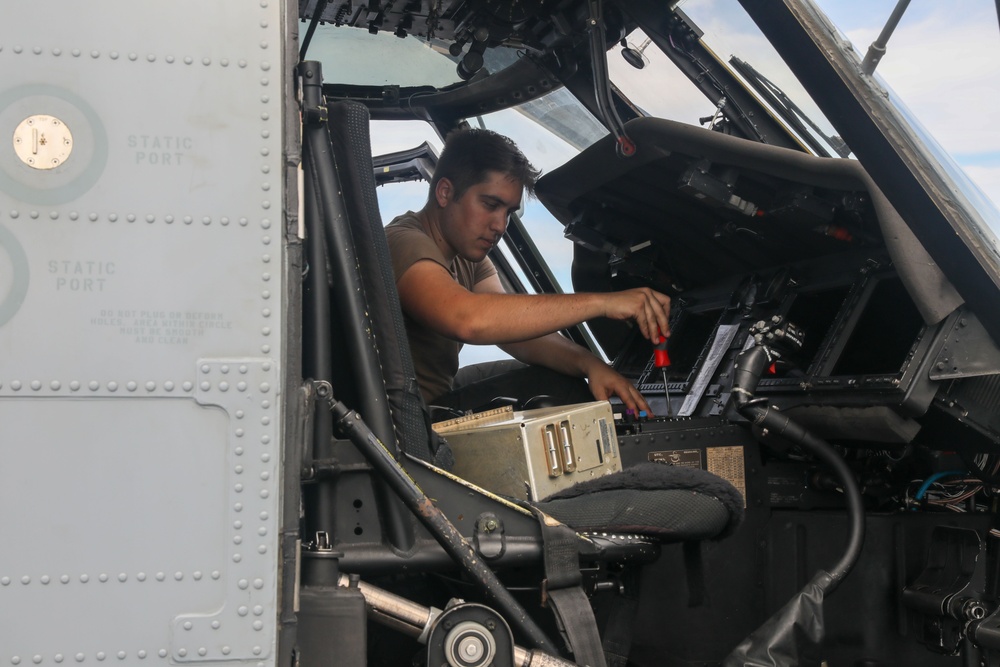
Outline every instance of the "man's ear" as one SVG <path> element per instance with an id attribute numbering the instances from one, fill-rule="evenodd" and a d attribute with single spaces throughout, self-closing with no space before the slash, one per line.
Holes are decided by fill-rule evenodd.
<path id="1" fill-rule="evenodd" d="M 452 200 L 454 192 L 454 187 L 452 182 L 447 177 L 443 177 L 436 184 L 434 193 L 436 202 L 439 207 L 443 208 Z"/>

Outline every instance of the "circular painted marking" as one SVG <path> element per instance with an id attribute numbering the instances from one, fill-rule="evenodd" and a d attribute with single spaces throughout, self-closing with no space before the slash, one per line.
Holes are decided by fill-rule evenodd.
<path id="1" fill-rule="evenodd" d="M 0 226 L 0 260 L 0 290 L 3 287 L 4 265 L 9 262 L 10 284 L 5 293 L 0 291 L 0 327 L 14 316 L 22 304 L 26 295 L 29 283 L 29 269 L 26 253 L 17 238 L 6 227 Z"/>

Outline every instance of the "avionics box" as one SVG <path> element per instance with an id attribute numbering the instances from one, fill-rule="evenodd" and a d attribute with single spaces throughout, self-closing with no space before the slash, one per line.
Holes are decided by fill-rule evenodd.
<path id="1" fill-rule="evenodd" d="M 574 484 L 622 470 L 610 404 L 605 401 L 587 403 L 515 412 L 509 408 L 471 415 L 433 425 L 434 429 L 450 442 L 455 458 L 454 474 L 497 494 L 528 500 L 539 500 Z"/>

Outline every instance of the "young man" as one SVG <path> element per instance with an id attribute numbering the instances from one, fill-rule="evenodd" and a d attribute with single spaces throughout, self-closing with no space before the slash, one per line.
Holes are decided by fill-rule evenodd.
<path id="1" fill-rule="evenodd" d="M 669 297 L 646 288 L 610 293 L 549 295 L 506 294 L 487 254 L 503 236 L 510 215 L 519 209 L 524 189 L 531 193 L 539 174 L 510 139 L 490 131 L 473 129 L 449 134 L 431 182 L 427 204 L 417 213 L 409 212 L 394 219 L 386 228 L 396 282 L 421 391 L 428 403 L 451 389 L 462 344 L 495 344 L 521 362 L 545 367 L 569 376 L 588 379 L 590 392 L 600 401 L 616 394 L 628 409 L 649 411 L 648 403 L 630 382 L 595 355 L 556 332 L 596 317 L 635 321 L 646 338 L 654 340 L 659 330 L 668 335 Z"/>

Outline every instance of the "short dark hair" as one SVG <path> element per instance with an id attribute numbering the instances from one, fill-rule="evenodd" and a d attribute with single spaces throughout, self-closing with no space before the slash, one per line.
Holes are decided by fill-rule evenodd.
<path id="1" fill-rule="evenodd" d="M 530 195 L 534 193 L 534 185 L 541 173 L 528 160 L 510 138 L 489 130 L 472 128 L 453 131 L 447 136 L 443 150 L 438 160 L 430 185 L 429 200 L 433 202 L 436 185 L 443 178 L 449 178 L 454 188 L 454 195 L 457 200 L 471 187 L 486 180 L 488 172 L 498 172 L 513 180 L 520 182 Z"/>

